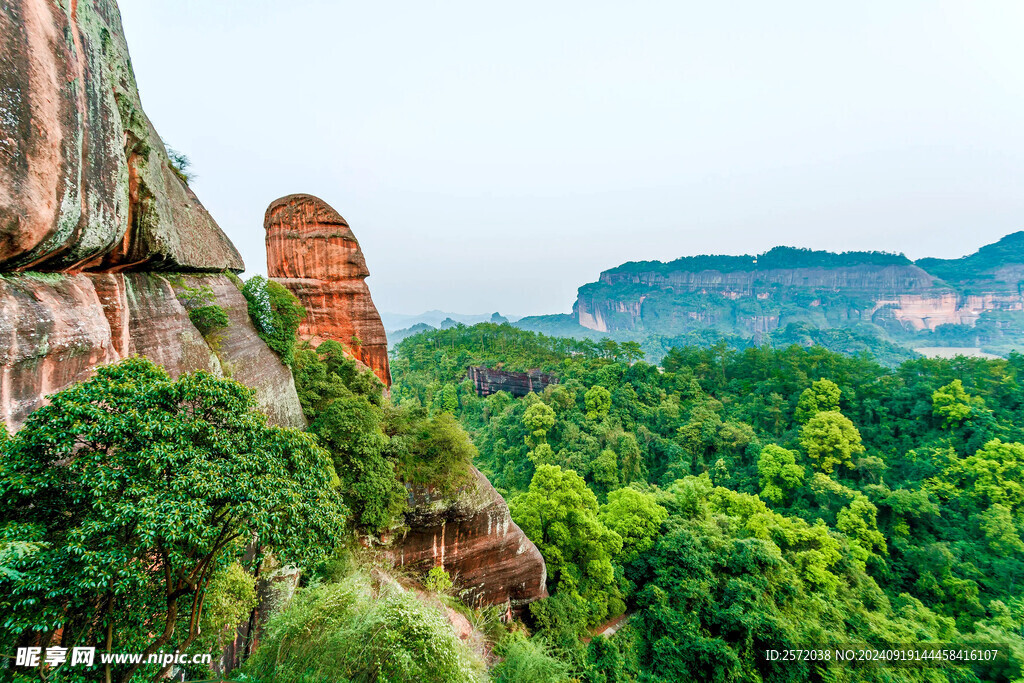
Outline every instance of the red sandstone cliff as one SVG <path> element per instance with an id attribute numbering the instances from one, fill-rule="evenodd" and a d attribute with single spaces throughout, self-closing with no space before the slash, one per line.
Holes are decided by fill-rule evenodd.
<path id="1" fill-rule="evenodd" d="M 290 372 L 260 339 L 248 316 L 246 301 L 236 287 L 223 275 L 184 275 L 172 278 L 150 273 L 91 273 L 83 274 L 11 275 L 0 278 L 0 421 L 15 431 L 31 411 L 41 405 L 49 394 L 90 376 L 96 366 L 111 363 L 134 354 L 142 355 L 165 367 L 172 375 L 203 369 L 218 375 L 227 375 L 255 389 L 258 405 L 274 424 L 303 427 L 305 423 Z M 186 308 L 188 297 L 182 295 L 183 287 L 209 287 L 217 302 L 228 313 L 229 325 L 205 338 L 192 324 Z"/>
<path id="2" fill-rule="evenodd" d="M 0 4 L 0 275 L 0 420 L 13 430 L 51 393 L 89 376 L 95 367 L 135 354 L 145 355 L 175 374 L 200 369 L 228 375 L 255 388 L 260 406 L 275 423 L 292 426 L 305 425 L 291 375 L 257 335 L 248 318 L 245 299 L 226 276 L 214 273 L 244 268 L 238 252 L 170 164 L 165 146 L 142 111 L 115 0 L 60 2 L 53 0 L 11 0 Z M 230 326 L 205 339 L 190 321 L 181 286 L 206 286 L 229 315 Z M 176 271 L 171 277 L 157 271 Z"/>
<path id="3" fill-rule="evenodd" d="M 424 571 L 441 565 L 452 577 L 464 600 L 474 606 L 508 604 L 513 611 L 520 612 L 530 602 L 546 597 L 546 566 L 540 552 L 512 520 L 506 503 L 482 473 L 474 469 L 475 483 L 449 501 L 438 498 L 429 487 L 413 486 L 410 491 L 412 510 L 406 517 L 407 533 L 396 541 L 389 552 L 397 565 Z"/>
<path id="4" fill-rule="evenodd" d="M 296 194 L 277 199 L 267 209 L 265 222 L 269 277 L 291 289 L 308 312 L 300 326 L 299 335 L 316 343 L 330 338 L 347 346 L 354 357 L 368 366 L 389 387 L 391 383 L 385 331 L 365 281 L 369 273 L 359 244 L 347 222 L 323 200 L 310 195 Z"/>
<path id="5" fill-rule="evenodd" d="M 243 270 L 243 263 L 236 249 L 171 167 L 164 145 L 142 110 L 115 0 L 58 3 L 54 0 L 10 0 L 0 4 L 0 268 L 7 270 L 179 270 L 202 271 Z"/>

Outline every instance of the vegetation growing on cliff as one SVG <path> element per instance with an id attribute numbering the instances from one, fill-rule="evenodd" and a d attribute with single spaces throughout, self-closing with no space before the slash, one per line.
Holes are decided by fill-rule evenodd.
<path id="1" fill-rule="evenodd" d="M 220 586 L 247 545 L 254 544 L 258 555 L 270 550 L 286 560 L 308 565 L 330 551 L 343 529 L 345 512 L 328 455 L 308 433 L 267 426 L 265 417 L 256 411 L 251 389 L 200 371 L 174 380 L 146 359 L 134 358 L 98 370 L 95 377 L 50 396 L 50 404 L 33 412 L 24 426 L 0 447 L 0 547 L 23 550 L 5 553 L 0 589 L 7 597 L 0 646 L 10 653 L 16 643 L 60 647 L 97 644 L 104 652 L 196 651 L 210 586 Z M 141 669 L 161 669 L 159 665 L 121 664 L 91 670 L 98 677 L 126 681 Z M 48 680 L 93 680 L 80 670 L 49 670 Z"/>
<path id="2" fill-rule="evenodd" d="M 293 361 L 296 342 L 296 334 L 301 321 L 306 315 L 306 311 L 295 297 L 285 286 L 258 275 L 249 279 L 241 290 L 248 303 L 248 311 L 260 337 L 268 346 L 278 354 L 284 364 L 291 367 Z"/>
<path id="3" fill-rule="evenodd" d="M 995 243 L 983 246 L 975 253 L 956 259 L 947 259 L 927 258 L 918 260 L 916 264 L 938 277 L 951 283 L 967 282 L 985 277 L 992 278 L 991 272 L 1003 266 L 1024 264 L 1024 230 L 1006 236 Z"/>
<path id="4" fill-rule="evenodd" d="M 424 333 L 404 340 L 395 349 L 393 395 L 431 405 L 441 396 L 455 397 L 457 415 L 480 450 L 479 465 L 512 503 L 513 516 L 546 555 L 553 597 L 531 607 L 534 629 L 581 680 L 704 681 L 756 680 L 1017 681 L 1024 668 L 1024 540 L 1024 430 L 1017 416 L 1024 405 L 1024 355 L 998 361 L 911 359 L 892 369 L 818 348 L 676 348 L 666 353 L 660 369 L 641 361 L 628 363 L 619 344 L 558 340 L 504 326 L 480 325 Z M 1004 643 L 1005 658 L 955 671 L 914 668 L 846 670 L 763 660 L 761 650 L 812 643 L 864 643 L 883 648 L 924 642 Z M 519 370 L 535 367 L 557 374 L 561 383 L 517 400 L 501 392 L 481 399 L 463 378 L 465 366 L 481 363 Z M 584 643 L 588 627 L 625 609 L 630 617 L 614 637 Z M 599 544 L 611 532 L 620 543 Z M 582 511 L 563 518 L 562 509 Z"/>
<path id="5" fill-rule="evenodd" d="M 445 411 L 432 412 L 415 404 L 396 405 L 383 399 L 383 385 L 374 374 L 347 356 L 344 348 L 339 342 L 327 341 L 315 348 L 303 347 L 296 352 L 294 366 L 297 392 L 312 431 L 331 453 L 344 499 L 352 510 L 356 526 L 371 532 L 385 530 L 395 523 L 406 508 L 407 494 L 403 481 L 435 485 L 443 494 L 451 495 L 462 485 L 470 482 L 469 467 L 476 454 L 475 448 L 457 421 Z"/>

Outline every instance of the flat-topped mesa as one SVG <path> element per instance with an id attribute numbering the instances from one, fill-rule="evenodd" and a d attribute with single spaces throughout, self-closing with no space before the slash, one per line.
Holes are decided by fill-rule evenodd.
<path id="1" fill-rule="evenodd" d="M 344 344 L 355 358 L 369 367 L 389 387 L 391 383 L 385 331 L 365 281 L 369 273 L 359 244 L 345 219 L 324 201 L 311 195 L 296 194 L 283 197 L 271 203 L 266 212 L 265 223 L 269 277 L 285 286 L 295 294 L 307 311 L 307 315 L 300 325 L 299 336 L 315 343 L 330 339 Z"/>

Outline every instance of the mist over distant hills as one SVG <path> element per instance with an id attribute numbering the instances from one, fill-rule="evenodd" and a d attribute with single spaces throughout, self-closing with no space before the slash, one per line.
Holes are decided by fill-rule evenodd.
<path id="1" fill-rule="evenodd" d="M 385 328 L 389 333 L 421 324 L 440 329 L 447 321 L 469 325 L 485 322 L 515 322 L 521 316 L 503 315 L 497 312 L 485 314 L 468 314 L 456 313 L 438 310 L 431 310 L 417 314 L 407 314 L 384 312 L 380 315 Z"/>

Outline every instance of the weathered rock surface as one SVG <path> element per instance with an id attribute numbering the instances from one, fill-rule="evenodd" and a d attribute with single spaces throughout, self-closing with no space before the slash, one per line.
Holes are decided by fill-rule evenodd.
<path id="1" fill-rule="evenodd" d="M 372 369 L 387 386 L 391 383 L 385 331 L 365 281 L 369 273 L 359 244 L 347 222 L 324 201 L 310 195 L 298 194 L 284 197 L 273 202 L 267 210 L 264 223 L 268 257 L 268 276 L 292 290 L 308 312 L 299 329 L 300 336 L 316 343 L 328 339 L 335 340 L 347 346 L 354 357 Z"/>
<path id="2" fill-rule="evenodd" d="M 200 369 L 232 377 L 256 389 L 258 403 L 274 423 L 293 426 L 305 425 L 290 373 L 259 338 L 248 317 L 246 301 L 226 276 L 197 274 L 243 269 L 241 256 L 169 163 L 165 146 L 142 111 L 115 0 L 57 2 L 53 0 L 10 0 L 0 3 L 0 272 L 0 382 L 0 419 L 13 430 L 51 393 L 89 376 L 96 366 L 111 363 L 133 354 L 147 356 L 174 375 Z M 182 292 L 187 287 L 207 286 L 228 314 L 230 326 L 205 338 L 191 323 Z"/>
<path id="3" fill-rule="evenodd" d="M 793 321 L 810 320 L 823 327 L 870 323 L 912 330 L 933 330 L 941 324 L 973 325 L 985 311 L 1024 311 L 1024 296 L 1019 289 L 1020 271 L 1005 267 L 983 281 L 969 283 L 970 288 L 939 279 L 916 265 L 857 266 L 837 268 L 799 268 L 725 271 L 653 269 L 649 271 L 619 268 L 602 273 L 598 282 L 580 287 L 572 314 L 581 326 L 604 332 L 623 330 L 642 330 L 653 333 L 674 334 L 702 327 L 718 327 L 725 331 L 755 334 L 770 332 Z"/>
<path id="4" fill-rule="evenodd" d="M 441 498 L 429 487 L 415 486 L 410 487 L 410 511 L 405 519 L 408 530 L 404 537 L 393 539 L 389 552 L 397 565 L 425 572 L 435 566 L 444 566 L 469 605 L 510 605 L 512 610 L 519 612 L 530 602 L 547 596 L 545 564 L 540 552 L 511 519 L 507 504 L 483 475 L 474 468 L 476 483 L 449 502 Z"/>
<path id="5" fill-rule="evenodd" d="M 115 0 L 68 1 L 42 0 L 8 0 L 0 4 L 0 267 L 4 270 L 71 271 L 170 270 L 215 271 L 244 269 L 240 255 L 191 191 L 170 167 L 166 148 L 142 110 Z"/>
<path id="6" fill-rule="evenodd" d="M 531 370 L 527 372 L 511 372 L 493 369 L 481 366 L 469 366 L 467 370 L 467 376 L 473 384 L 478 396 L 488 396 L 501 391 L 505 391 L 515 397 L 521 397 L 533 392 L 540 393 L 546 386 L 559 382 L 556 376 L 537 370 Z"/>
<path id="7" fill-rule="evenodd" d="M 12 431 L 53 392 L 88 377 L 98 365 L 112 363 L 130 355 L 142 355 L 165 367 L 172 375 L 201 369 L 229 376 L 256 389 L 258 405 L 274 424 L 302 427 L 305 423 L 290 372 L 259 338 L 248 317 L 246 300 L 229 279 L 222 275 L 164 277 L 155 273 L 8 275 L 0 279 L 0 418 Z M 189 319 L 183 287 L 209 286 L 230 319 L 229 326 L 204 338 Z"/>

